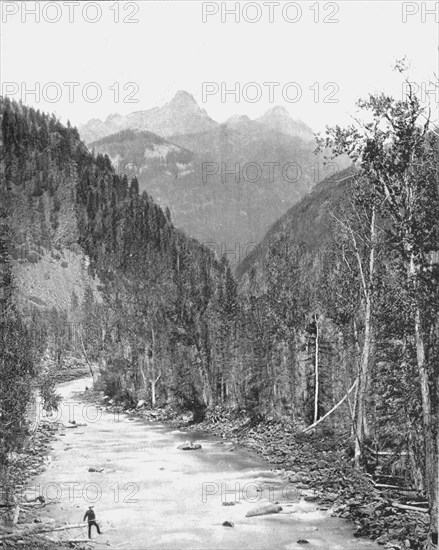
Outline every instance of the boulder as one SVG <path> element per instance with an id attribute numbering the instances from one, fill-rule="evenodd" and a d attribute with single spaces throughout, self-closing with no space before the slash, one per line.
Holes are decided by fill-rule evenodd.
<path id="1" fill-rule="evenodd" d="M 293 475 L 288 477 L 288 479 L 290 482 L 291 483 L 300 483 L 302 480 L 301 476 L 297 474 L 293 474 Z"/>
<path id="2" fill-rule="evenodd" d="M 222 525 L 222 526 L 229 527 L 234 527 L 234 523 L 233 522 L 225 521 L 224 521 Z"/>
<path id="3" fill-rule="evenodd" d="M 24 499 L 26 503 L 30 503 L 35 502 L 45 503 L 45 498 L 41 495 L 37 495 L 36 493 L 32 492 L 26 492 L 24 495 Z"/>
<path id="4" fill-rule="evenodd" d="M 39 518 L 41 522 L 41 523 L 46 524 L 51 524 L 55 523 L 55 519 L 45 516 L 43 516 Z"/>
<path id="5" fill-rule="evenodd" d="M 194 443 L 188 441 L 188 442 L 185 443 L 178 446 L 177 449 L 182 450 L 197 450 L 202 448 L 202 446 L 200 444 Z"/>

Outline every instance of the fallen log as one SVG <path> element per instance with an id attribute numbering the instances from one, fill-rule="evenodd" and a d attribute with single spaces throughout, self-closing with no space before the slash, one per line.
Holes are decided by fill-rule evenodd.
<path id="1" fill-rule="evenodd" d="M 87 527 L 88 524 L 86 523 L 81 523 L 77 524 L 70 524 L 63 526 L 57 527 L 51 530 L 54 531 L 59 531 L 72 529 L 77 528 Z"/>
<path id="2" fill-rule="evenodd" d="M 66 539 L 68 540 L 63 540 L 63 542 L 67 542 L 70 544 L 85 544 L 83 543 L 89 544 L 103 544 L 102 542 L 100 543 L 96 540 L 86 539 Z"/>
<path id="3" fill-rule="evenodd" d="M 405 505 L 395 502 L 391 502 L 391 506 L 400 509 L 417 512 L 424 513 L 426 514 L 429 513 L 429 510 L 425 508 L 417 507 L 413 506 Z"/>
<path id="4" fill-rule="evenodd" d="M 340 406 L 347 398 L 352 391 L 356 386 L 358 382 L 358 378 L 357 378 L 351 387 L 341 400 L 329 411 L 326 414 L 311 425 L 306 428 L 301 433 L 305 433 L 318 425 L 322 422 Z"/>
<path id="5" fill-rule="evenodd" d="M 19 505 L 22 507 L 29 508 L 42 508 L 46 506 L 46 504 L 45 502 L 35 501 L 37 502 L 23 502 Z M 47 504 L 51 504 L 53 501 L 49 502 Z M 60 501 L 56 501 L 54 502 L 58 502 Z"/>
<path id="6" fill-rule="evenodd" d="M 401 490 L 401 488 L 399 486 L 393 485 L 388 484 L 374 483 L 374 487 L 378 488 L 393 489 L 397 490 Z"/>
<path id="7" fill-rule="evenodd" d="M 391 475 L 387 475 L 379 473 L 380 474 L 376 474 L 376 477 L 379 478 L 395 479 L 399 479 L 403 480 L 404 478 L 401 476 Z M 368 446 L 367 449 L 369 450 Z M 374 453 L 376 452 L 374 451 L 373 451 Z"/>
<path id="8" fill-rule="evenodd" d="M 418 493 L 421 492 L 417 489 L 413 488 L 402 487 L 394 485 L 377 483 L 373 483 L 374 487 L 377 488 L 382 489 L 380 488 L 387 489 L 391 489 L 396 490 L 400 492 L 414 492 Z"/>
<path id="9" fill-rule="evenodd" d="M 407 456 L 408 454 L 407 452 L 385 451 L 377 451 L 366 446 L 366 449 L 373 454 L 380 456 Z"/>
<path id="10" fill-rule="evenodd" d="M 19 538 L 23 538 L 30 535 L 50 533 L 51 532 L 60 531 L 78 528 L 83 528 L 88 525 L 85 523 L 79 523 L 81 524 L 66 525 L 55 527 L 46 525 L 36 524 L 35 527 L 29 528 L 25 530 L 17 530 L 12 533 L 0 536 L 0 540 L 12 539 L 16 537 Z"/>
<path id="11" fill-rule="evenodd" d="M 279 505 L 269 505 L 261 507 L 255 508 L 254 508 L 247 512 L 246 517 L 251 517 L 270 514 L 278 513 L 282 511 L 282 507 Z"/>

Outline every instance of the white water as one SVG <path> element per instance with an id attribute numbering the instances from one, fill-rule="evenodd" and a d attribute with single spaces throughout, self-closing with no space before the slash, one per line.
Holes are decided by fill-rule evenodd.
<path id="1" fill-rule="evenodd" d="M 367 540 L 354 538 L 352 526 L 343 520 L 329 517 L 328 512 L 317 510 L 317 505 L 294 499 L 295 494 L 280 476 L 271 470 L 272 466 L 254 453 L 244 449 L 230 450 L 232 446 L 206 434 L 185 433 L 168 427 L 139 420 L 129 420 L 125 414 L 119 417 L 91 406 L 81 405 L 71 395 L 91 384 L 91 380 L 84 379 L 59 385 L 58 390 L 63 396 L 62 422 L 73 420 L 72 412 L 75 401 L 74 418 L 78 423 L 87 422 L 87 426 L 64 430 L 58 433 L 48 460 L 47 470 L 34 480 L 30 488 L 37 486 L 45 497 L 52 498 L 58 493 L 61 502 L 47 506 L 43 514 L 67 523 L 82 522 L 83 515 L 89 504 L 94 504 L 96 515 L 105 533 L 98 537 L 94 527 L 92 533 L 93 540 L 125 549 L 272 549 L 276 548 L 292 550 L 301 548 L 333 550 L 377 549 L 381 547 Z M 246 512 L 258 505 L 266 504 L 278 499 L 284 510 L 279 514 L 246 518 Z M 195 451 L 176 450 L 179 444 L 189 439 L 202 443 L 202 449 Z M 67 537 L 80 538 L 87 534 L 85 528 L 64 532 Z M 103 473 L 89 473 L 88 467 L 106 468 Z M 234 522 L 234 528 L 222 527 L 225 520 Z M 222 500 L 238 502 L 233 506 L 222 506 Z M 222 482 L 230 492 L 221 494 Z M 297 544 L 298 539 L 306 539 L 310 544 Z M 96 549 L 109 547 L 97 543 Z M 92 422 L 99 413 L 99 420 Z"/>

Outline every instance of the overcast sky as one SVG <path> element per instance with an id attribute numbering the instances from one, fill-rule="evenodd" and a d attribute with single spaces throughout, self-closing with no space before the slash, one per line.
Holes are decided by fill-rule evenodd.
<path id="1" fill-rule="evenodd" d="M 425 86 L 438 75 L 438 56 L 439 14 L 428 12 L 436 7 L 434 2 L 408 2 L 392 1 L 300 2 L 240 2 L 238 22 L 235 15 L 224 13 L 224 8 L 233 9 L 235 2 L 177 1 L 114 2 L 82 2 L 79 7 L 73 2 L 2 2 L 1 45 L 1 77 L 3 94 L 7 83 L 9 95 L 46 111 L 55 112 L 64 122 L 69 118 L 74 125 L 117 112 L 123 114 L 156 106 L 170 100 L 177 90 L 182 89 L 191 93 L 212 118 L 220 122 L 235 114 L 245 114 L 254 119 L 274 105 L 284 105 L 293 118 L 300 118 L 318 131 L 328 124 L 349 122 L 349 114 L 355 112 L 355 101 L 369 92 L 385 91 L 399 97 L 402 93 L 402 75 L 392 71 L 393 62 L 405 55 L 411 61 L 410 79 Z M 239 82 L 240 92 L 238 99 L 230 94 L 221 99 L 221 90 L 234 88 Z M 203 98 L 203 85 L 210 81 L 213 94 Z M 96 102 L 83 100 L 83 90 L 93 100 L 98 89 L 102 97 Z M 24 93 L 39 83 L 40 97 Z M 79 86 L 70 89 L 73 101 L 69 103 L 69 89 L 63 82 L 78 82 Z M 22 12 L 33 8 L 39 13 L 40 21 L 35 23 L 35 15 Z M 437 95 L 429 94 L 437 113 Z M 264 82 L 276 82 L 270 98 L 269 87 Z M 94 4 L 99 4 L 101 17 Z M 138 102 L 126 102 L 130 97 Z M 250 81 L 257 84 L 245 87 Z"/>

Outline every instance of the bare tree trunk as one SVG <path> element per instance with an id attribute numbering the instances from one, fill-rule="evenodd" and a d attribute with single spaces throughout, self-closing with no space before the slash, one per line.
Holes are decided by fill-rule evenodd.
<path id="1" fill-rule="evenodd" d="M 155 408 L 156 404 L 156 381 L 153 379 L 151 379 L 151 398 L 152 408 Z"/>
<path id="2" fill-rule="evenodd" d="M 439 514 L 438 503 L 439 463 L 438 442 L 439 432 L 437 424 L 438 420 L 436 410 L 439 399 L 439 389 L 438 374 L 434 372 L 434 368 L 429 368 L 426 356 L 426 347 L 423 334 L 421 310 L 417 302 L 414 319 L 414 328 L 417 363 L 420 380 L 423 418 L 425 459 L 425 487 L 429 504 L 430 517 L 429 536 L 426 547 L 429 550 L 438 547 L 438 534 Z M 410 261 L 408 268 L 409 279 L 411 282 L 415 302 L 419 295 L 417 279 L 417 267 L 414 253 L 408 246 L 406 250 L 410 255 Z M 434 331 L 439 337 L 439 327 L 437 317 L 436 322 L 432 321 L 434 325 L 429 327 L 434 341 Z M 436 258 L 432 253 L 431 264 L 432 266 Z"/>
<path id="3" fill-rule="evenodd" d="M 351 435 L 355 438 L 355 427 L 354 420 L 356 417 L 357 406 L 358 400 L 358 390 L 359 386 L 357 383 L 354 398 L 351 416 L 353 420 L 351 428 Z M 353 323 L 355 342 L 356 347 L 358 354 L 359 359 L 361 362 L 361 356 L 362 354 L 358 338 L 358 334 L 356 321 L 354 319 Z"/>
<path id="4" fill-rule="evenodd" d="M 85 347 L 82 336 L 82 334 L 80 334 L 81 346 L 82 346 L 83 354 L 89 368 L 91 376 L 93 380 L 93 384 L 97 383 L 96 382 L 96 375 L 89 360 Z"/>
<path id="5" fill-rule="evenodd" d="M 355 445 L 355 465 L 357 468 L 361 466 L 362 450 L 364 442 L 365 428 L 365 421 L 366 409 L 365 405 L 366 397 L 366 389 L 368 372 L 370 348 L 370 304 L 368 304 L 366 309 L 365 324 L 366 322 L 365 333 L 365 339 L 360 367 L 357 400 L 356 420 L 355 429 L 356 434 Z"/>
<path id="6" fill-rule="evenodd" d="M 429 373 L 427 367 L 425 353 L 425 346 L 422 334 L 420 309 L 418 307 L 415 313 L 415 334 L 417 361 L 420 376 L 424 432 L 425 458 L 425 482 L 427 495 L 429 503 L 430 517 L 430 522 L 428 548 L 437 548 L 438 538 L 438 483 L 439 479 L 438 472 L 439 465 L 438 446 L 438 429 L 436 424 L 431 392 L 437 391 L 437 380 L 429 380 Z"/>
<path id="7" fill-rule="evenodd" d="M 200 352 L 197 351 L 196 361 L 198 365 L 198 369 L 202 385 L 202 392 L 203 404 L 207 407 L 211 407 L 213 402 L 211 389 L 206 368 L 205 367 L 203 359 Z"/>
<path id="8" fill-rule="evenodd" d="M 319 389 L 319 335 L 318 316 L 315 314 L 316 333 L 315 350 L 315 382 L 314 405 L 314 423 L 316 423 L 318 419 L 318 411 Z"/>
<path id="9" fill-rule="evenodd" d="M 144 361 L 147 354 L 147 350 L 145 349 L 143 354 L 142 355 L 139 359 L 139 368 L 142 379 L 143 385 L 143 389 L 145 389 L 146 391 L 147 385 L 147 381 L 144 369 Z"/>
<path id="10" fill-rule="evenodd" d="M 207 373 L 206 373 L 204 368 L 202 366 L 201 368 L 203 383 L 203 397 L 204 403 L 207 407 L 211 407 L 213 404 L 213 400 L 212 393 L 209 382 Z"/>
<path id="11" fill-rule="evenodd" d="M 152 378 L 150 379 L 151 389 L 151 394 L 152 408 L 155 408 L 156 406 L 156 386 L 158 382 L 161 377 L 161 372 L 156 378 Z"/>
<path id="12" fill-rule="evenodd" d="M 372 330 L 372 288 L 374 276 L 375 262 L 375 246 L 377 231 L 375 215 L 375 209 L 373 209 L 371 217 L 370 234 L 369 273 L 368 281 L 363 277 L 363 283 L 365 298 L 365 318 L 364 341 L 359 372 L 356 419 L 355 431 L 356 431 L 354 460 L 357 468 L 361 467 L 362 457 L 362 453 L 366 430 L 366 402 L 369 373 L 370 359 L 372 348 L 373 331 Z M 357 261 L 361 262 L 359 256 Z"/>

